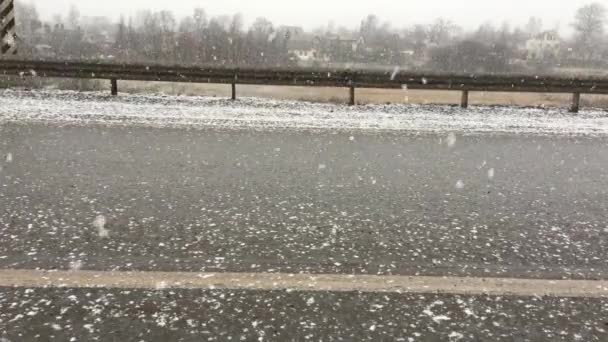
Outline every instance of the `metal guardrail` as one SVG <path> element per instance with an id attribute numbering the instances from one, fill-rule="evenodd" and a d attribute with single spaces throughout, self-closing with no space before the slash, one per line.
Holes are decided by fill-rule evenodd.
<path id="1" fill-rule="evenodd" d="M 280 68 L 237 68 L 215 67 L 195 67 L 131 64 L 33 61 L 15 60 L 0 60 L 0 76 L 28 76 L 111 80 L 112 95 L 118 95 L 118 80 L 232 84 L 232 98 L 236 99 L 236 84 L 255 85 L 337 87 L 350 88 L 350 105 L 355 105 L 355 88 L 362 88 L 443 90 L 462 91 L 461 107 L 467 107 L 470 91 L 498 92 L 573 93 L 571 112 L 579 112 L 581 94 L 608 94 L 608 78 L 513 75 L 417 73 L 396 70 L 392 71 L 365 71 L 299 68 L 294 69 Z"/>

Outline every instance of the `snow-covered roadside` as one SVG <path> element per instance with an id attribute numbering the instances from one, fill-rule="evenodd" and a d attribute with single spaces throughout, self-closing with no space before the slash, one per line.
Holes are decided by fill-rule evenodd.
<path id="1" fill-rule="evenodd" d="M 349 106 L 337 104 L 325 104 L 251 98 L 241 98 L 234 102 L 223 98 L 144 95 L 124 95 L 112 97 L 105 93 L 95 92 L 2 90 L 0 94 L 0 122 L 44 122 L 64 124 L 83 124 L 140 125 L 159 127 L 180 127 L 263 128 L 377 130 L 428 132 L 441 132 L 482 133 L 487 132 L 508 133 L 586 135 L 608 135 L 608 111 L 585 111 L 577 115 L 570 114 L 564 109 L 530 109 L 526 108 L 473 106 L 468 109 L 447 106 L 402 104 Z"/>

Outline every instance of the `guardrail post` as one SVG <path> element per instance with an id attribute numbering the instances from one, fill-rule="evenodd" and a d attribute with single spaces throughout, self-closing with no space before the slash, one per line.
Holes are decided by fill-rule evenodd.
<path id="1" fill-rule="evenodd" d="M 580 93 L 573 93 L 572 100 L 572 102 L 570 110 L 571 113 L 578 113 L 580 108 Z"/>
<path id="2" fill-rule="evenodd" d="M 468 108 L 469 96 L 469 90 L 464 90 L 462 91 L 461 102 L 461 108 Z"/>
<path id="3" fill-rule="evenodd" d="M 117 79 L 113 78 L 111 80 L 111 95 L 113 96 L 117 96 L 118 94 L 118 88 Z"/>
<path id="4" fill-rule="evenodd" d="M 233 101 L 236 100 L 236 82 L 238 78 L 238 74 L 235 72 L 233 81 L 231 85 L 231 89 L 232 93 L 231 94 L 231 98 Z"/>
<path id="5" fill-rule="evenodd" d="M 347 81 L 348 79 L 349 95 L 349 106 L 353 106 L 356 104 L 355 93 L 355 82 L 356 72 L 347 72 L 346 76 L 345 74 Z"/>

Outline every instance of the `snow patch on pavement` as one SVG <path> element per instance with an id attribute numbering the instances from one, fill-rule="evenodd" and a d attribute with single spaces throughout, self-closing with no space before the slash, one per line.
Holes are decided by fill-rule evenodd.
<path id="1" fill-rule="evenodd" d="M 478 133 L 492 132 L 499 133 L 557 134 L 578 135 L 608 135 L 608 111 L 590 110 L 577 115 L 570 114 L 564 109 L 537 109 L 525 108 L 476 106 L 466 109 L 451 106 L 402 104 L 349 106 L 340 104 L 327 104 L 253 98 L 243 98 L 233 101 L 224 98 L 151 95 L 124 95 L 113 97 L 101 92 L 84 92 L 48 90 L 34 91 L 22 90 L 0 90 L 0 124 L 4 122 L 80 124 L 135 125 L 159 127 L 226 128 L 291 129 L 332 129 L 428 132 L 446 133 L 451 132 Z"/>

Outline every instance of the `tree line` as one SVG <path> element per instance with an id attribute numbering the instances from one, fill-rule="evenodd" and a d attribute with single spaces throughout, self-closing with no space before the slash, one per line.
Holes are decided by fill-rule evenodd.
<path id="1" fill-rule="evenodd" d="M 110 59 L 120 62 L 239 66 L 296 66 L 299 60 L 289 48 L 295 40 L 317 41 L 318 52 L 334 63 L 367 63 L 377 65 L 403 65 L 413 68 L 463 72 L 506 72 L 523 67 L 512 62 L 526 59 L 526 43 L 546 30 L 541 19 L 533 17 L 522 27 L 512 27 L 506 23 L 498 27 L 488 22 L 473 30 L 465 30 L 449 20 L 438 19 L 429 25 L 415 25 L 405 28 L 396 28 L 372 15 L 363 19 L 358 28 L 336 27 L 332 24 L 307 32 L 296 32 L 290 27 L 276 25 L 264 18 L 258 18 L 247 28 L 241 15 L 211 17 L 201 8 L 194 9 L 191 15 L 179 18 L 169 11 L 140 11 L 137 15 L 114 22 L 107 18 L 97 17 L 82 17 L 75 6 L 65 15 L 43 20 L 34 5 L 18 2 L 17 12 L 19 40 L 23 56 L 47 55 L 59 59 L 73 59 L 84 60 Z M 573 16 L 572 25 L 574 35 L 564 41 L 559 58 L 552 56 L 528 62 L 527 67 L 550 67 L 577 61 L 584 65 L 601 64 L 608 59 L 608 39 L 605 32 L 606 10 L 599 2 L 581 7 Z M 356 49 L 347 44 L 333 44 L 332 42 L 354 42 L 361 43 Z"/>

